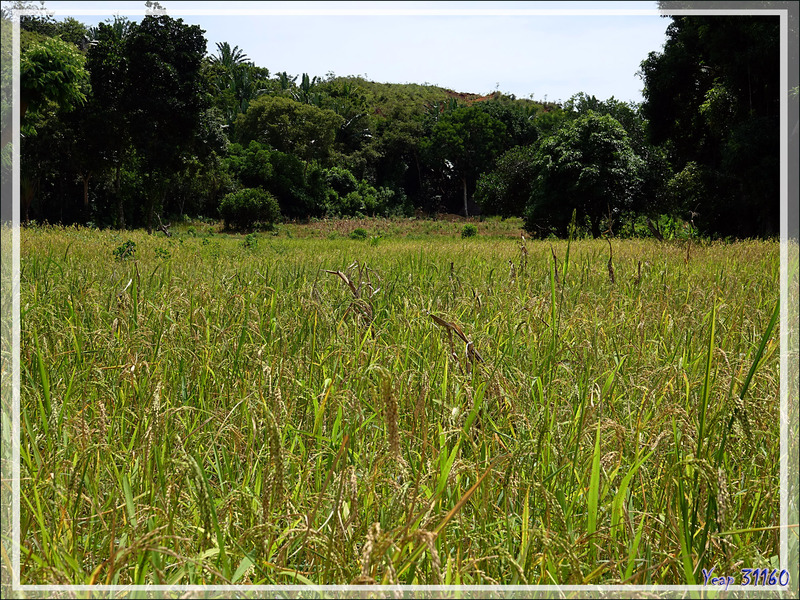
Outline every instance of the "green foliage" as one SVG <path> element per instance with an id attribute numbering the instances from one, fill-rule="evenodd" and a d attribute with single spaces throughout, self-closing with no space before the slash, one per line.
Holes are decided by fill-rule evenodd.
<path id="1" fill-rule="evenodd" d="M 566 236 L 572 212 L 577 210 L 579 221 L 588 218 L 592 235 L 598 238 L 602 218 L 612 219 L 632 206 L 641 177 L 642 160 L 633 153 L 626 132 L 616 120 L 609 116 L 601 116 L 589 111 L 586 115 L 579 117 L 553 135 L 541 141 L 535 159 L 536 178 L 525 214 L 525 227 L 529 232 L 545 235 L 552 232 L 560 236 Z"/>
<path id="2" fill-rule="evenodd" d="M 124 106 L 129 116 L 133 142 L 148 167 L 159 173 L 174 169 L 183 154 L 193 142 L 200 125 L 200 116 L 205 108 L 203 97 L 199 94 L 201 61 L 205 51 L 205 40 L 199 27 L 186 25 L 180 20 L 162 16 L 147 16 L 132 31 L 124 45 L 128 66 Z"/>
<path id="3" fill-rule="evenodd" d="M 251 233 L 246 235 L 242 242 L 242 247 L 249 250 L 255 250 L 258 245 L 258 238 L 255 233 Z"/>
<path id="4" fill-rule="evenodd" d="M 675 207 L 686 218 L 690 211 L 697 213 L 697 224 L 708 233 L 743 236 L 776 234 L 778 229 L 779 133 L 779 106 L 781 94 L 779 76 L 779 20 L 773 16 L 674 16 L 667 30 L 667 39 L 662 52 L 651 52 L 641 64 L 641 74 L 645 87 L 642 114 L 647 121 L 650 142 L 664 146 L 669 160 L 679 173 L 691 162 L 705 173 L 706 193 L 696 204 Z"/>
<path id="5" fill-rule="evenodd" d="M 349 234 L 350 239 L 357 240 L 366 240 L 368 237 L 368 233 L 365 229 L 361 228 L 357 228 Z"/>
<path id="6" fill-rule="evenodd" d="M 114 249 L 112 254 L 116 260 L 123 260 L 135 257 L 136 249 L 136 244 L 133 240 L 128 240 L 121 244 Z"/>
<path id="7" fill-rule="evenodd" d="M 435 122 L 430 137 L 423 142 L 422 147 L 434 169 L 444 178 L 454 175 L 462 191 L 462 207 L 464 214 L 468 216 L 468 188 L 478 177 L 482 173 L 492 168 L 494 160 L 503 150 L 503 140 L 507 132 L 505 124 L 477 106 L 461 107 L 446 113 Z"/>
<path id="8" fill-rule="evenodd" d="M 503 142 L 504 150 L 516 146 L 524 146 L 532 144 L 538 139 L 539 135 L 536 125 L 536 119 L 540 112 L 540 106 L 530 102 L 515 102 L 506 98 L 489 100 L 474 105 L 492 118 L 501 122 L 505 127 L 505 138 Z"/>
<path id="9" fill-rule="evenodd" d="M 226 195 L 222 200 L 219 207 L 219 212 L 228 227 L 236 229 L 243 229 L 252 227 L 259 223 L 270 225 L 280 218 L 280 208 L 274 196 L 261 188 L 246 188 Z"/>
<path id="10" fill-rule="evenodd" d="M 289 218 L 303 218 L 319 214 L 324 194 L 324 178 L 322 170 L 317 163 L 305 164 L 295 155 L 277 151 L 273 151 L 270 155 L 270 159 L 273 175 L 269 182 L 269 189 L 279 202 L 281 214 Z"/>
<path id="11" fill-rule="evenodd" d="M 561 108 L 557 107 L 545 110 L 538 114 L 535 120 L 535 125 L 539 134 L 539 138 L 543 138 L 554 134 L 570 120 L 570 115 Z"/>
<path id="12" fill-rule="evenodd" d="M 372 215 L 387 210 L 386 202 L 394 195 L 390 191 L 385 189 L 377 190 L 364 180 L 359 181 L 349 170 L 339 167 L 333 167 L 325 171 L 326 196 L 325 203 L 325 214 L 329 216 L 343 216 Z"/>
<path id="13" fill-rule="evenodd" d="M 350 193 L 358 191 L 359 183 L 353 174 L 349 170 L 337 167 L 332 167 L 326 171 L 325 177 L 327 185 L 339 196 L 345 196 Z"/>
<path id="14" fill-rule="evenodd" d="M 27 106 L 34 110 L 40 109 L 46 102 L 55 102 L 62 110 L 70 110 L 86 102 L 85 84 L 89 82 L 89 75 L 85 68 L 85 58 L 74 45 L 58 38 L 24 36 L 20 61 L 20 93 L 23 115 Z"/>
<path id="15" fill-rule="evenodd" d="M 680 172 L 675 174 L 667 183 L 667 189 L 672 198 L 676 206 L 699 208 L 708 194 L 703 169 L 694 162 L 688 162 Z"/>
<path id="16" fill-rule="evenodd" d="M 339 127 L 344 124 L 344 119 L 332 111 L 279 96 L 261 96 L 250 103 L 247 112 L 237 117 L 235 127 L 237 140 L 244 144 L 254 140 L 266 144 L 278 151 L 295 155 L 305 161 L 318 160 L 325 161 L 329 155 Z"/>
<path id="17" fill-rule="evenodd" d="M 32 107 L 23 122 L 23 218 L 124 227 L 155 223 L 156 216 L 215 216 L 224 196 L 241 188 L 262 189 L 273 195 L 283 215 L 293 220 L 326 216 L 411 216 L 416 211 L 470 214 L 473 197 L 487 215 L 527 215 L 527 225 L 540 235 L 564 235 L 573 208 L 591 233 L 638 230 L 643 216 L 693 222 L 699 231 L 739 234 L 774 231 L 777 222 L 778 166 L 777 154 L 776 18 L 675 17 L 663 52 L 651 54 L 642 64 L 646 101 L 643 106 L 578 93 L 560 106 L 495 93 L 480 97 L 425 84 L 383 84 L 356 77 L 274 74 L 254 64 L 240 47 L 223 41 L 209 57 L 202 31 L 155 11 L 138 23 L 119 16 L 89 29 L 74 19 L 56 22 L 43 11 L 23 21 L 23 103 Z M 584 119 L 612 118 L 627 138 L 598 121 L 588 128 Z M 10 119 L 8 90 L 3 91 L 3 123 Z M 10 165 L 10 153 L 3 147 L 4 177 Z M 8 56 L 9 36 L 3 36 L 3 54 Z M 86 64 L 74 44 L 86 49 Z"/>
<path id="18" fill-rule="evenodd" d="M 203 66 L 203 75 L 206 85 L 213 97 L 214 104 L 224 114 L 227 125 L 231 125 L 239 114 L 246 112 L 252 100 L 267 91 L 269 84 L 269 70 L 258 67 L 248 60 L 246 54 L 237 46 L 231 47 L 228 42 L 217 43 L 217 54 L 210 56 Z"/>
<path id="19" fill-rule="evenodd" d="M 474 237 L 478 234 L 478 230 L 476 226 L 472 224 L 465 224 L 461 231 L 461 237 L 464 238 Z"/>
<path id="20" fill-rule="evenodd" d="M 201 116 L 206 108 L 205 98 L 200 92 L 200 71 L 206 44 L 202 30 L 196 25 L 190 26 L 164 15 L 144 17 L 138 26 L 133 27 L 124 44 L 127 66 L 124 82 L 125 94 L 122 98 L 122 106 L 127 115 L 131 140 L 146 172 L 146 218 L 148 229 L 152 228 L 154 211 L 164 200 L 170 175 L 182 167 L 183 158 L 195 147 L 200 130 Z"/>
<path id="21" fill-rule="evenodd" d="M 268 146 L 252 140 L 246 148 L 239 144 L 231 144 L 228 148 L 226 160 L 227 167 L 231 174 L 246 187 L 267 186 L 272 178 L 274 170 L 270 160 L 271 152 Z"/>
<path id="22" fill-rule="evenodd" d="M 537 149 L 535 145 L 514 147 L 498 159 L 496 168 L 491 172 L 483 174 L 478 181 L 475 196 L 476 201 L 480 204 L 483 213 L 505 217 L 523 215 L 532 192 L 532 187 L 537 175 L 536 161 Z"/>

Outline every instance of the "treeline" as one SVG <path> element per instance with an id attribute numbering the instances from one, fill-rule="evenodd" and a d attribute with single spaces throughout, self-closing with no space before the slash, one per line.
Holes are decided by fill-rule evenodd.
<path id="1" fill-rule="evenodd" d="M 526 229 L 536 236 L 566 235 L 573 211 L 587 233 L 667 235 L 666 226 L 680 218 L 705 235 L 742 237 L 775 235 L 778 231 L 779 151 L 778 17 L 672 17 L 663 51 L 652 53 L 641 63 L 645 102 L 639 105 L 578 93 L 560 106 L 496 93 L 482 98 L 430 86 L 374 83 L 359 77 L 291 75 L 255 65 L 238 46 L 222 43 L 209 53 L 202 29 L 162 14 L 151 14 L 137 23 L 119 16 L 92 29 L 72 18 L 57 22 L 46 15 L 21 17 L 21 81 L 22 149 L 21 213 L 23 220 L 93 224 L 100 227 L 149 227 L 184 216 L 224 219 L 227 226 L 244 229 L 285 219 L 355 215 L 413 215 L 415 211 L 524 217 Z M 4 140 L 10 121 L 9 98 L 3 97 Z M 4 14 L 3 53 L 11 49 Z"/>

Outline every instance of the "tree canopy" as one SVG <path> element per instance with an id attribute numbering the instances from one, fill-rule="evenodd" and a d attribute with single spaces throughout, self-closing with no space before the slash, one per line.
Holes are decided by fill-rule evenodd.
<path id="1" fill-rule="evenodd" d="M 243 144 L 254 140 L 267 144 L 279 151 L 294 154 L 303 160 L 326 160 L 332 148 L 338 128 L 344 124 L 344 119 L 332 111 L 307 104 L 282 96 L 263 96 L 252 102 L 246 112 L 238 116 L 235 126 L 237 137 Z"/>
<path id="2" fill-rule="evenodd" d="M 667 30 L 667 39 L 663 52 L 652 52 L 642 63 L 642 76 L 645 86 L 642 113 L 647 122 L 650 141 L 665 148 L 675 173 L 682 173 L 691 163 L 704 190 L 701 196 L 690 195 L 678 200 L 680 211 L 697 213 L 697 222 L 703 229 L 726 235 L 747 236 L 777 233 L 779 161 L 779 20 L 777 16 L 674 16 Z"/>
<path id="3" fill-rule="evenodd" d="M 412 214 L 414 210 L 478 215 L 523 216 L 531 235 L 564 235 L 574 209 L 589 234 L 613 233 L 615 224 L 647 218 L 688 219 L 704 234 L 723 236 L 775 235 L 778 224 L 778 19 L 773 17 L 672 16 L 663 50 L 651 53 L 640 63 L 645 102 L 636 104 L 579 91 L 565 103 L 539 102 L 494 92 L 483 97 L 430 85 L 376 83 L 363 77 L 288 73 L 279 65 L 256 65 L 234 38 L 207 49 L 203 30 L 155 10 L 137 22 L 118 16 L 90 29 L 75 19 L 57 21 L 44 13 L 23 18 L 22 89 L 25 218 L 120 227 L 152 225 L 159 216 L 219 217 L 224 197 L 227 210 L 250 205 L 237 199 L 272 198 L 285 219 L 354 214 Z M 9 120 L 8 98 L 3 94 L 3 120 Z M 228 220 L 244 227 L 228 212 Z"/>
<path id="4" fill-rule="evenodd" d="M 642 161 L 634 152 L 624 128 L 612 117 L 589 111 L 553 135 L 542 140 L 533 159 L 535 177 L 526 211 L 526 228 L 530 231 L 552 232 L 562 236 L 566 235 L 571 213 L 576 210 L 579 219 L 588 219 L 593 236 L 599 237 L 601 220 L 605 217 L 612 219 L 632 206 L 641 180 Z"/>

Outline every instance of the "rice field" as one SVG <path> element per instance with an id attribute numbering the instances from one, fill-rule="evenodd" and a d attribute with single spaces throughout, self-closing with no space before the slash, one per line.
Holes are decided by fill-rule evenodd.
<path id="1" fill-rule="evenodd" d="M 704 584 L 703 569 L 737 575 L 743 567 L 776 569 L 779 551 L 779 242 L 714 243 L 624 240 L 524 241 L 516 231 L 485 231 L 467 240 L 448 230 L 435 235 L 372 235 L 362 241 L 329 232 L 304 236 L 287 228 L 245 237 L 220 235 L 201 227 L 169 237 L 137 233 L 39 227 L 21 231 L 21 581 L 42 584 L 579 584 Z"/>

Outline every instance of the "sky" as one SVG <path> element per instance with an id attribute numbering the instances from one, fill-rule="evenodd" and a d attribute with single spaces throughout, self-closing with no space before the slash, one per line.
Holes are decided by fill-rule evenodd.
<path id="1" fill-rule="evenodd" d="M 285 71 L 294 76 L 358 75 L 377 82 L 433 84 L 464 93 L 488 94 L 496 90 L 519 97 L 562 102 L 579 91 L 605 99 L 640 102 L 642 82 L 637 73 L 648 53 L 662 49 L 669 20 L 658 15 L 656 2 L 187 2 L 159 0 L 169 15 L 205 29 L 208 53 L 217 53 L 217 43 L 226 42 L 241 49 L 252 62 L 275 73 Z M 58 17 L 72 16 L 89 25 L 119 13 L 140 21 L 145 2 L 83 2 L 50 0 L 44 5 Z M 650 14 L 596 14 L 605 10 L 621 12 L 645 12 Z M 197 14 L 217 10 L 231 14 Z M 539 14 L 522 14 L 529 10 L 546 11 Z"/>

